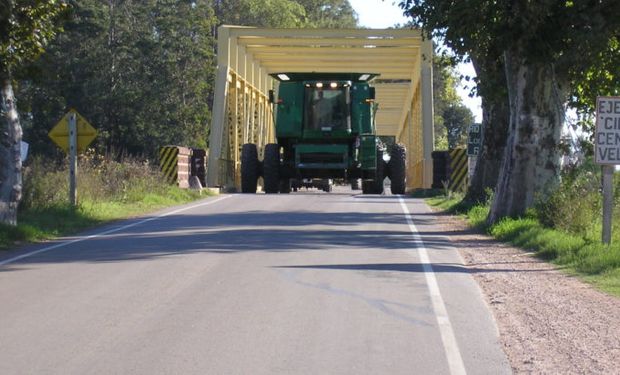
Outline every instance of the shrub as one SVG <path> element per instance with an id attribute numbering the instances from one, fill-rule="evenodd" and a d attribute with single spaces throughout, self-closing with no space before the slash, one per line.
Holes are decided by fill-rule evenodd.
<path id="1" fill-rule="evenodd" d="M 587 165 L 575 168 L 563 174 L 561 184 L 543 201 L 539 201 L 536 207 L 537 216 L 541 223 L 547 226 L 584 237 L 591 233 L 596 226 L 600 225 L 601 215 L 600 172 L 592 163 Z"/>
<path id="2" fill-rule="evenodd" d="M 127 157 L 120 161 L 98 155 L 91 151 L 79 156 L 77 178 L 78 200 L 92 202 L 108 201 L 131 202 L 139 201 L 146 195 L 150 193 L 165 193 L 169 188 L 158 169 L 147 161 Z M 24 169 L 23 182 L 23 196 L 20 206 L 20 210 L 37 210 L 68 205 L 68 162 L 66 158 L 60 165 L 52 161 L 41 158 L 34 157 Z"/>

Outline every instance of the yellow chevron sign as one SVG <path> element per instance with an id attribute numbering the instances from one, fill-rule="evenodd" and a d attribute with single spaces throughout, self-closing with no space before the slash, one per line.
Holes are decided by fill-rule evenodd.
<path id="1" fill-rule="evenodd" d="M 77 152 L 83 152 L 97 136 L 97 130 L 82 116 L 74 109 L 70 109 L 62 118 L 51 130 L 48 135 L 52 140 L 55 143 L 66 152 L 68 152 L 69 146 L 69 119 L 72 114 L 76 114 L 77 136 Z"/>

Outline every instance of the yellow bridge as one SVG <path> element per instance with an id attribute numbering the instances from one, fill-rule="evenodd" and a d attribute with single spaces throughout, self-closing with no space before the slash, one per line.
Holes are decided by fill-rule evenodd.
<path id="1" fill-rule="evenodd" d="M 226 189 L 240 189 L 240 160 L 241 148 L 244 143 L 255 143 L 261 151 L 265 144 L 276 141 L 272 108 L 268 101 L 268 91 L 279 83 L 270 77 L 269 73 L 292 72 L 365 72 L 381 74 L 373 83 L 376 88 L 376 100 L 379 104 L 376 120 L 378 136 L 394 136 L 396 140 L 407 147 L 407 189 L 429 188 L 432 182 L 433 120 L 432 75 L 432 42 L 418 29 L 270 29 L 235 26 L 221 26 L 218 30 L 218 61 L 206 185 Z"/>

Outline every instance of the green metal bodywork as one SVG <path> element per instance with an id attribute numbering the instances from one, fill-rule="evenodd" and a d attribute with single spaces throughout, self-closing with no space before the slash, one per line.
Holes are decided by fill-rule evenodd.
<path id="1" fill-rule="evenodd" d="M 311 177 L 332 178 L 336 177 L 374 179 L 377 162 L 377 145 L 379 141 L 375 134 L 374 113 L 376 106 L 374 102 L 374 91 L 367 80 L 358 79 L 365 74 L 347 73 L 287 73 L 289 80 L 282 80 L 278 77 L 283 74 L 272 74 L 273 77 L 280 80 L 277 96 L 275 100 L 276 124 L 275 128 L 277 141 L 282 148 L 282 159 L 284 175 L 291 178 L 307 178 Z M 368 74 L 370 80 L 376 75 Z"/>

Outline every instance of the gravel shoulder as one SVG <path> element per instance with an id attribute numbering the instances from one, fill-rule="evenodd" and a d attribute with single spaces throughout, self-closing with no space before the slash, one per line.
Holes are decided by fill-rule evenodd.
<path id="1" fill-rule="evenodd" d="M 459 251 L 471 273 L 479 284 L 498 325 L 501 341 L 514 372 L 520 374 L 620 374 L 620 299 L 600 292 L 578 279 L 560 271 L 557 267 L 536 258 L 526 251 L 501 243 L 478 231 L 470 228 L 464 220 L 454 216 L 436 213 L 436 219 L 442 229 Z"/>

